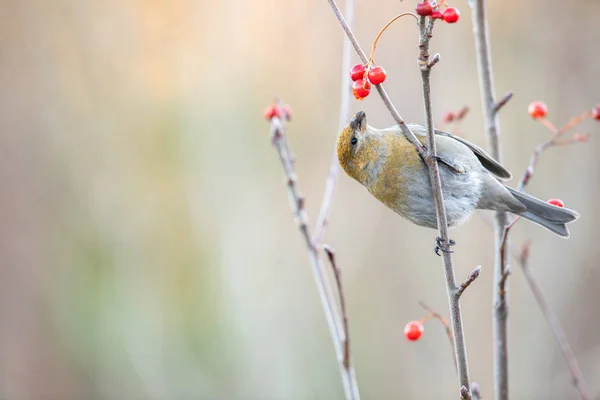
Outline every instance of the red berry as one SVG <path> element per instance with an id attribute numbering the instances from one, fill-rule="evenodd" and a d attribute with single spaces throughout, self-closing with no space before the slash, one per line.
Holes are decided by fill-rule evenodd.
<path id="1" fill-rule="evenodd" d="M 363 78 L 366 69 L 364 64 L 358 64 L 354 66 L 353 66 L 350 72 L 350 74 L 352 81 L 357 81 Z"/>
<path id="2" fill-rule="evenodd" d="M 264 117 L 269 121 L 275 117 L 279 118 L 280 114 L 279 109 L 276 104 L 272 104 L 265 109 L 264 113 Z"/>
<path id="3" fill-rule="evenodd" d="M 443 17 L 443 15 L 441 11 L 437 10 L 435 11 L 433 11 L 430 17 L 430 18 L 435 19 L 442 19 Z"/>
<path id="4" fill-rule="evenodd" d="M 600 121 L 600 104 L 594 107 L 592 111 L 592 118 L 598 121 Z"/>
<path id="5" fill-rule="evenodd" d="M 419 339 L 423 333 L 424 332 L 424 328 L 423 324 L 419 321 L 411 321 L 406 325 L 404 329 L 404 333 L 406 338 L 411 341 L 415 341 Z"/>
<path id="6" fill-rule="evenodd" d="M 416 7 L 416 11 L 418 15 L 423 16 L 429 16 L 433 13 L 433 8 L 429 0 L 426 0 L 422 3 L 418 3 Z"/>
<path id="7" fill-rule="evenodd" d="M 355 81 L 352 88 L 353 95 L 354 95 L 356 99 L 361 100 L 362 100 L 370 94 L 371 89 L 371 85 L 367 78 L 365 76 L 365 78 Z"/>
<path id="8" fill-rule="evenodd" d="M 376 66 L 369 69 L 368 76 L 369 81 L 373 84 L 380 84 L 384 82 L 386 78 L 386 73 L 383 67 L 379 66 Z"/>
<path id="9" fill-rule="evenodd" d="M 547 201 L 547 203 L 558 207 L 564 208 L 564 204 L 562 200 L 558 199 L 551 199 Z"/>
<path id="10" fill-rule="evenodd" d="M 454 23 L 458 21 L 460 14 L 459 10 L 456 8 L 452 7 L 448 7 L 443 13 L 443 20 L 448 23 Z"/>
<path id="11" fill-rule="evenodd" d="M 450 123 L 454 121 L 457 117 L 458 116 L 454 113 L 452 112 L 448 112 L 444 114 L 443 118 L 443 122 L 446 123 Z"/>
<path id="12" fill-rule="evenodd" d="M 545 103 L 540 101 L 533 101 L 528 107 L 528 112 L 530 116 L 534 119 L 538 119 L 543 118 L 547 115 L 548 111 L 548 109 Z"/>

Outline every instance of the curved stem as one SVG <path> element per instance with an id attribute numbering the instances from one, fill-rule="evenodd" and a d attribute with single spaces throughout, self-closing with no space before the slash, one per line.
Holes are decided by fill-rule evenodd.
<path id="1" fill-rule="evenodd" d="M 413 16 L 418 22 L 418 18 L 417 15 L 411 12 L 403 12 L 395 17 L 386 24 L 381 30 L 376 37 L 372 45 L 371 53 L 370 53 L 368 65 L 369 63 L 369 65 L 373 63 L 373 58 L 377 43 L 381 36 L 388 27 L 403 16 L 409 15 Z"/>

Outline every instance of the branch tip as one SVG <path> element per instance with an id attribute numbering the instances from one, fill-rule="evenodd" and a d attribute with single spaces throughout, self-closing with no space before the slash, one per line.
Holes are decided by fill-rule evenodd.
<path id="1" fill-rule="evenodd" d="M 456 291 L 454 295 L 458 298 L 460 298 L 465 290 L 479 277 L 481 270 L 481 265 L 480 265 L 473 269 L 469 275 Z"/>
<path id="2" fill-rule="evenodd" d="M 428 61 L 426 68 L 429 69 L 430 69 L 436 64 L 440 61 L 440 55 L 441 54 L 437 53 Z"/>
<path id="3" fill-rule="evenodd" d="M 333 248 L 327 244 L 323 244 L 322 247 L 325 252 L 327 254 L 329 261 L 333 264 L 331 265 L 335 265 L 335 252 Z"/>
<path id="4" fill-rule="evenodd" d="M 503 107 L 511 100 L 514 94 L 512 91 L 508 91 L 501 99 L 501 100 L 496 103 L 495 104 L 493 108 L 493 114 L 497 114 L 500 110 Z"/>

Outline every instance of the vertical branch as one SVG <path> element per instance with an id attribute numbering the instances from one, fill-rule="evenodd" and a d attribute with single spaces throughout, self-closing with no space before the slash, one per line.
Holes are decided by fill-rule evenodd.
<path id="1" fill-rule="evenodd" d="M 317 246 L 323 242 L 327 221 L 328 214 L 332 204 L 334 192 L 340 168 L 336 150 L 334 145 L 329 172 L 318 218 L 313 236 L 313 240 Z M 349 117 L 351 90 L 351 81 L 349 71 L 351 68 L 351 44 L 350 39 L 346 38 L 343 45 L 342 61 L 341 98 L 337 132 L 341 131 L 347 122 Z M 352 26 L 354 15 L 354 0 L 346 0 L 345 10 L 345 18 L 349 27 Z"/>
<path id="2" fill-rule="evenodd" d="M 495 399 L 504 400 L 508 399 L 508 287 L 506 279 L 506 254 L 502 254 L 502 245 L 504 229 L 507 224 L 507 215 L 503 212 L 496 212 L 494 225 L 495 237 L 494 300 L 494 316 L 493 320 L 494 342 L 494 367 Z M 485 0 L 470 0 L 470 5 L 472 9 L 472 14 L 479 75 L 482 104 L 485 116 L 485 124 L 488 142 L 491 154 L 497 161 L 501 162 L 502 156 L 500 146 L 500 130 L 497 118 L 497 112 L 500 107 L 496 104 L 491 57 Z"/>
<path id="3" fill-rule="evenodd" d="M 345 393 L 347 400 L 356 400 L 360 398 L 354 370 L 349 358 L 345 362 L 345 355 L 346 337 L 340 316 L 335 306 L 335 302 L 327 276 L 317 250 L 311 238 L 307 214 L 306 214 L 304 197 L 300 193 L 294 171 L 293 163 L 290 157 L 290 149 L 285 134 L 285 125 L 279 117 L 273 117 L 271 121 L 271 135 L 273 144 L 279 156 L 286 178 L 286 184 L 291 205 L 298 228 L 307 247 L 309 258 L 319 295 L 335 348 Z"/>
<path id="4" fill-rule="evenodd" d="M 436 157 L 435 135 L 433 124 L 433 115 L 431 101 L 430 75 L 432 66 L 439 60 L 439 55 L 434 56 L 430 61 L 429 45 L 435 20 L 419 17 L 420 40 L 418 60 L 421 72 L 424 104 L 426 118 L 427 142 L 427 162 L 435 203 L 438 224 L 439 240 L 444 247 L 442 254 L 451 321 L 453 332 L 455 357 L 461 398 L 466 399 L 470 398 L 470 382 L 460 303 L 460 296 L 455 277 L 451 253 L 449 249 L 450 241 L 448 233 L 447 219 L 443 196 L 441 180 Z"/>

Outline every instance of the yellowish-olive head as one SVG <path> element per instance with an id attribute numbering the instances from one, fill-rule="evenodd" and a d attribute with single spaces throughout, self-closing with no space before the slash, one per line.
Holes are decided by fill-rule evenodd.
<path id="1" fill-rule="evenodd" d="M 338 136 L 337 145 L 337 154 L 341 167 L 352 177 L 358 180 L 358 170 L 363 163 L 361 159 L 361 149 L 367 128 L 367 123 L 366 114 L 362 111 L 358 111 L 352 118 L 349 124 L 344 127 Z"/>

